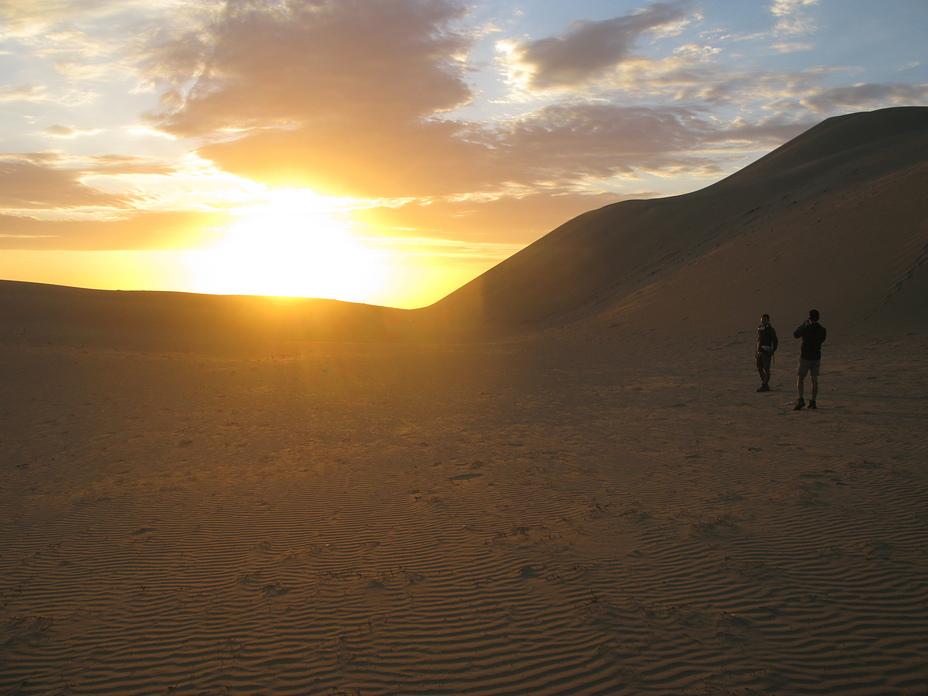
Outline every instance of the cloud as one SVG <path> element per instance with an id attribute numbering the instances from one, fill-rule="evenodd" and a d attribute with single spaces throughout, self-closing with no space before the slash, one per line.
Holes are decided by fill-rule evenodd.
<path id="1" fill-rule="evenodd" d="M 526 70 L 529 76 L 529 86 L 536 89 L 576 87 L 596 78 L 629 58 L 633 47 L 642 34 L 678 23 L 686 18 L 687 1 L 656 3 L 638 12 L 608 20 L 575 22 L 563 35 L 515 44 L 511 49 L 513 59 Z"/>
<path id="2" fill-rule="evenodd" d="M 322 193 L 377 197 L 445 195 L 481 186 L 486 168 L 494 156 L 474 127 L 439 117 L 473 99 L 463 58 L 471 40 L 454 28 L 466 12 L 459 0 L 285 0 L 281 2 L 258 0 L 247 3 L 221 3 L 215 13 L 202 17 L 192 30 L 150 47 L 144 63 L 148 77 L 164 90 L 163 108 L 150 116 L 157 127 L 176 136 L 200 137 L 207 143 L 197 152 L 229 172 L 271 184 L 311 186 Z"/>
<path id="3" fill-rule="evenodd" d="M 5 86 L 0 86 L 0 102 L 40 105 L 46 111 L 67 107 L 76 111 L 105 98 L 112 115 L 117 115 L 137 79 L 135 64 L 136 45 L 142 35 L 158 22 L 156 14 L 170 4 L 178 4 L 183 0 L 121 0 L 117 2 L 104 0 L 1 0 L 0 5 L 0 23 L 3 48 L 12 59 L 4 61 Z M 93 117 L 101 118 L 98 111 Z"/>
<path id="4" fill-rule="evenodd" d="M 663 166 L 701 172 L 707 162 L 691 152 L 711 128 L 696 111 L 680 107 L 623 107 L 611 104 L 578 102 L 549 105 L 494 128 L 443 121 L 404 125 L 373 124 L 361 133 L 348 126 L 266 132 L 202 148 L 198 153 L 234 174 L 278 185 L 305 185 L 322 194 L 370 198 L 433 198 L 481 194 L 488 198 L 506 197 L 532 190 L 566 192 L 592 177 L 635 176 L 636 172 L 655 171 Z"/>
<path id="5" fill-rule="evenodd" d="M 829 88 L 801 99 L 801 104 L 819 115 L 842 109 L 867 109 L 883 107 L 890 105 L 928 105 L 928 84 L 915 85 L 862 83 L 854 85 Z"/>
<path id="6" fill-rule="evenodd" d="M 668 165 L 679 167 L 694 159 L 687 153 L 698 147 L 710 127 L 696 112 L 682 107 L 647 108 L 643 107 L 625 107 L 604 103 L 562 103 L 540 109 L 512 124 L 505 138 L 510 157 L 516 159 L 520 169 L 546 179 L 559 178 L 564 182 L 585 176 L 609 177 L 619 174 L 632 174 L 636 171 L 652 170 Z"/>
<path id="7" fill-rule="evenodd" d="M 774 32 L 776 36 L 796 36 L 814 32 L 816 28 L 814 20 L 806 13 L 807 9 L 816 6 L 819 0 L 775 0 L 771 6 L 771 12 L 778 19 Z"/>
<path id="8" fill-rule="evenodd" d="M 9 102 L 23 102 L 40 103 L 49 101 L 49 98 L 44 87 L 35 85 L 22 84 L 13 86 L 0 87 L 0 103 Z"/>
<path id="9" fill-rule="evenodd" d="M 175 160 L 165 160 L 157 158 L 151 158 L 116 155 L 99 155 L 86 158 L 81 163 L 87 175 L 109 175 L 113 176 L 126 175 L 170 176 L 178 174 L 182 163 Z"/>
<path id="10" fill-rule="evenodd" d="M 152 117 L 162 129 L 176 136 L 197 136 L 206 141 L 197 153 L 230 173 L 273 185 L 308 186 L 322 194 L 372 198 L 437 198 L 465 194 L 510 195 L 513 188 L 567 187 L 586 178 L 657 167 L 662 161 L 685 167 L 682 155 L 659 157 L 660 149 L 683 150 L 685 110 L 608 108 L 604 105 L 567 104 L 540 110 L 499 127 L 454 120 L 447 112 L 473 98 L 463 60 L 455 58 L 469 47 L 468 38 L 452 30 L 464 9 L 452 0 L 318 0 L 314 2 L 257 2 L 223 4 L 214 14 L 201 18 L 192 30 L 150 48 L 145 63 L 148 75 L 165 89 L 165 107 Z M 641 33 L 681 21 L 686 3 L 658 4 L 611 22 L 578 24 L 563 40 L 562 60 L 592 44 L 593 65 L 603 65 L 625 53 L 608 48 L 609 40 L 628 48 Z M 678 57 L 674 67 L 708 60 L 712 52 L 706 48 Z M 644 146 L 651 147 L 647 159 L 638 159 Z M 689 76 L 694 83 L 705 83 L 698 75 Z"/>
<path id="11" fill-rule="evenodd" d="M 751 150 L 761 149 L 767 151 L 774 149 L 817 124 L 821 120 L 817 118 L 808 118 L 795 121 L 788 121 L 778 117 L 763 120 L 750 122 L 740 118 L 726 124 L 714 132 L 707 134 L 703 145 L 718 145 L 730 148 L 745 146 Z"/>
<path id="12" fill-rule="evenodd" d="M 303 185 L 322 194 L 370 198 L 440 196 L 479 188 L 492 178 L 492 165 L 501 156 L 487 145 L 466 137 L 467 126 L 448 121 L 402 122 L 375 119 L 366 124 L 333 121 L 313 127 L 262 131 L 234 140 L 203 147 L 197 153 L 229 172 L 273 185 Z"/>
<path id="13" fill-rule="evenodd" d="M 49 208 L 62 209 L 92 206 L 125 207 L 125 202 L 122 198 L 99 191 L 83 184 L 80 179 L 87 174 L 83 171 L 58 168 L 47 163 L 52 157 L 43 154 L 34 156 L 12 156 L 0 157 L 0 209 L 44 209 Z"/>
<path id="14" fill-rule="evenodd" d="M 469 41 L 452 27 L 465 13 L 458 0 L 255 0 L 247 3 L 227 1 L 192 30 L 150 48 L 145 63 L 147 76 L 164 90 L 163 108 L 152 118 L 173 135 L 192 136 L 272 127 L 291 128 L 351 120 L 358 126 L 383 120 L 405 121 L 456 108 L 471 97 L 463 66 L 456 57 L 465 53 Z"/>
<path id="15" fill-rule="evenodd" d="M 779 43 L 772 45 L 772 49 L 782 54 L 793 53 L 804 51 L 809 51 L 815 48 L 814 44 L 798 42 L 786 42 L 782 43 Z"/>
<path id="16" fill-rule="evenodd" d="M 20 38 L 24 38 L 44 34 L 56 23 L 70 16 L 75 8 L 62 0 L 7 0 L 0 5 L 0 21 L 3 25 L 6 36 Z"/>
<path id="17" fill-rule="evenodd" d="M 93 135 L 99 133 L 101 129 L 83 129 L 60 125 L 53 125 L 43 130 L 43 133 L 55 137 L 70 139 L 82 135 Z"/>
<path id="18" fill-rule="evenodd" d="M 356 212 L 354 218 L 369 228 L 382 230 L 384 234 L 400 237 L 409 235 L 436 240 L 464 239 L 482 242 L 521 243 L 538 238 L 563 222 L 589 210 L 622 200 L 631 196 L 614 193 L 597 192 L 590 194 L 565 191 L 540 190 L 523 194 L 485 199 L 476 197 L 453 200 L 442 200 L 428 203 L 414 202 L 399 206 L 370 208 Z"/>
<path id="19" fill-rule="evenodd" d="M 225 175 L 218 176 L 201 161 L 191 158 L 181 161 L 112 155 L 80 157 L 68 157 L 53 151 L 22 155 L 0 155 L 0 215 L 6 215 L 7 223 L 15 219 L 62 223 L 85 221 L 89 224 L 107 224 L 113 221 L 139 218 L 147 213 L 197 211 L 206 213 L 231 210 L 261 196 L 263 188 L 256 184 Z M 97 233 L 87 232 L 92 239 L 98 237 Z"/>
<path id="20" fill-rule="evenodd" d="M 123 218 L 108 220 L 40 220 L 20 215 L 0 214 L 0 249 L 61 250 L 95 251 L 104 250 L 149 250 L 190 248 L 191 240 L 200 240 L 197 244 L 204 244 L 218 237 L 216 233 L 211 234 L 208 230 L 217 230 L 229 224 L 231 218 L 219 213 L 181 212 L 132 212 Z"/>
<path id="21" fill-rule="evenodd" d="M 185 0 L 121 0 L 117 3 L 110 0 L 82 0 L 78 3 L 71 0 L 3 0 L 0 4 L 0 23 L 4 28 L 4 37 L 25 41 L 36 40 L 38 46 L 52 46 L 60 40 L 85 36 L 78 27 L 99 25 L 101 20 L 105 26 L 113 18 L 124 20 L 143 16 L 153 8 L 159 9 L 181 5 Z M 54 41 L 49 42 L 48 37 L 52 32 Z M 109 36 L 110 40 L 117 37 Z"/>

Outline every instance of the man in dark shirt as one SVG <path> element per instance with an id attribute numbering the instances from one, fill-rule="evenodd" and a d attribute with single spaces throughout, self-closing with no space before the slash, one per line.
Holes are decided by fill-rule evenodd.
<path id="1" fill-rule="evenodd" d="M 818 389 L 818 377 L 820 368 L 821 352 L 821 346 L 826 338 L 827 331 L 819 322 L 820 315 L 818 311 L 813 309 L 809 313 L 807 321 L 794 331 L 794 337 L 802 339 L 800 360 L 798 370 L 797 385 L 798 399 L 794 410 L 800 410 L 806 406 L 804 399 L 804 379 L 806 374 L 810 374 L 812 387 L 811 398 L 807 404 L 809 409 L 817 409 L 816 400 Z"/>
<path id="2" fill-rule="evenodd" d="M 778 341 L 776 333 L 769 320 L 769 315 L 763 314 L 757 330 L 757 339 L 755 355 L 756 365 L 762 381 L 760 388 L 756 391 L 761 392 L 770 391 L 769 383 L 770 377 L 770 369 L 771 359 L 778 346 Z"/>

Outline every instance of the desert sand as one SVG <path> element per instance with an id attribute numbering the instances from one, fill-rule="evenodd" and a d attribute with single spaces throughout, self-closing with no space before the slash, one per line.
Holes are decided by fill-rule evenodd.
<path id="1" fill-rule="evenodd" d="M 928 337 L 926 301 L 928 117 L 918 108 L 829 121 L 730 179 L 697 194 L 592 212 L 560 229 L 434 307 L 412 312 L 329 303 L 106 292 L 0 282 L 0 681 L 1 694 L 517 694 L 925 694 L 928 684 Z M 793 411 L 798 343 L 791 333 L 814 305 L 828 330 L 817 411 Z M 769 393 L 755 393 L 754 327 L 765 311 L 781 336 Z M 863 123 L 866 144 L 840 149 L 829 139 Z M 560 254 L 563 276 L 544 271 Z M 870 173 L 845 176 L 864 160 Z"/>

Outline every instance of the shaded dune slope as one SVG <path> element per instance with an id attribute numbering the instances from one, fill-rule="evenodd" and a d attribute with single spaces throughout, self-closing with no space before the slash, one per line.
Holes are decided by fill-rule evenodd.
<path id="1" fill-rule="evenodd" d="M 393 341 L 411 335 L 409 311 L 331 300 L 319 299 L 200 295 L 192 293 L 94 290 L 0 280 L 0 325 L 5 327 L 6 337 L 61 344 L 99 344 L 123 348 L 155 348 L 165 350 L 278 350 L 284 345 L 307 341 L 347 340 L 365 342 Z"/>
<path id="2" fill-rule="evenodd" d="M 656 317 L 725 332 L 762 311 L 792 316 L 815 305 L 836 322 L 853 325 L 874 319 L 896 326 L 925 322 L 926 261 L 928 253 L 928 108 L 903 107 L 828 119 L 739 172 L 698 192 L 662 199 L 620 202 L 577 217 L 429 308 L 436 322 L 505 327 L 536 327 L 593 318 L 611 325 L 645 326 Z"/>

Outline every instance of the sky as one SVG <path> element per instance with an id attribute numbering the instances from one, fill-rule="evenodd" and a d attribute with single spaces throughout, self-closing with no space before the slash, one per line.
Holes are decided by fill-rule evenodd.
<path id="1" fill-rule="evenodd" d="M 0 0 L 0 278 L 93 288 L 324 297 L 406 308 L 429 305 L 578 214 L 621 200 L 675 195 L 702 188 L 729 175 L 830 116 L 895 106 L 928 104 L 928 4 L 925 0 L 570 0 Z"/>

